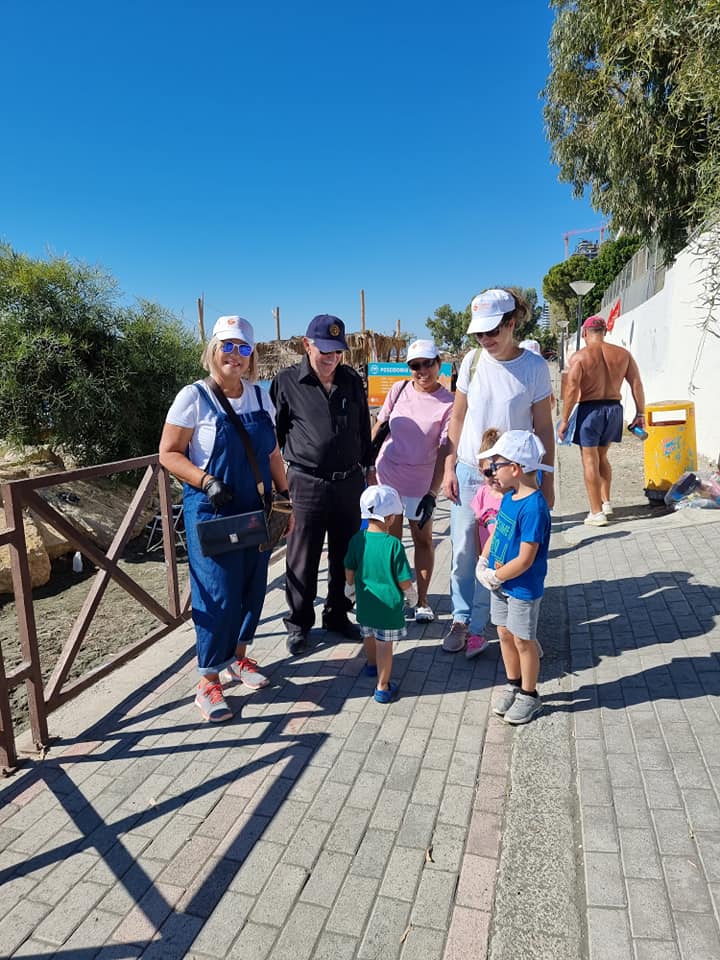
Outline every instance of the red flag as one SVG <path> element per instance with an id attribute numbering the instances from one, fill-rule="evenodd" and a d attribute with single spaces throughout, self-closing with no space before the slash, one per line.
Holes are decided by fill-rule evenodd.
<path id="1" fill-rule="evenodd" d="M 611 309 L 607 321 L 607 328 L 608 332 L 612 331 L 617 320 L 621 313 L 621 300 L 619 297 Z"/>

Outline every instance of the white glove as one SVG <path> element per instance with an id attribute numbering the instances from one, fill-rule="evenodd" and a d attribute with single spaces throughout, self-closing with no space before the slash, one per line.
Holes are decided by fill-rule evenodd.
<path id="1" fill-rule="evenodd" d="M 355 603 L 356 593 L 356 587 L 354 583 L 352 584 L 346 583 L 344 589 L 344 593 L 346 598 L 351 601 Z"/>
<path id="2" fill-rule="evenodd" d="M 405 604 L 410 607 L 413 607 L 417 605 L 418 597 L 417 588 L 413 582 L 410 586 L 405 589 L 404 594 Z"/>
<path id="3" fill-rule="evenodd" d="M 476 579 L 479 580 L 481 575 L 484 570 L 488 568 L 488 561 L 487 557 L 481 555 L 478 560 L 476 566 L 475 573 Z"/>
<path id="4" fill-rule="evenodd" d="M 503 581 L 499 580 L 494 571 L 488 567 L 482 571 L 478 577 L 480 584 L 490 590 L 496 590 L 503 586 Z"/>

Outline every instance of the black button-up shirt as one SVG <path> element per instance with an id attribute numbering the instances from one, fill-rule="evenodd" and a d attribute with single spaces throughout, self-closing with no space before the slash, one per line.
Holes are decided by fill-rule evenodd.
<path id="1" fill-rule="evenodd" d="M 278 371 L 269 390 L 276 409 L 276 423 L 278 442 L 286 461 L 329 475 L 351 470 L 359 464 L 365 467 L 372 465 L 370 445 L 370 420 L 367 400 L 361 378 L 351 367 L 341 364 L 335 369 L 334 382 L 327 393 L 312 368 L 306 355 L 299 364 Z"/>

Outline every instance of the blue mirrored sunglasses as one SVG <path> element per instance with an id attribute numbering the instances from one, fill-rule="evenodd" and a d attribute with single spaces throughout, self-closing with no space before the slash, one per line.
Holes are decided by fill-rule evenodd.
<path id="1" fill-rule="evenodd" d="M 222 353 L 229 354 L 236 350 L 238 354 L 244 357 L 249 357 L 253 351 L 253 347 L 245 343 L 236 344 L 226 340 L 221 343 L 220 348 Z"/>

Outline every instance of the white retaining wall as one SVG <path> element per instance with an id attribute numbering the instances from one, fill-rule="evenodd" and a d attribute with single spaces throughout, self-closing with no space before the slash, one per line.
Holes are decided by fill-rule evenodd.
<path id="1" fill-rule="evenodd" d="M 707 308 L 702 305 L 701 261 L 686 248 L 667 272 L 663 289 L 648 300 L 619 317 L 606 340 L 625 347 L 631 351 L 639 366 L 648 403 L 673 400 L 694 401 L 695 407 L 698 453 L 716 462 L 720 453 L 720 339 L 710 333 L 703 336 L 701 325 L 707 316 Z M 634 406 L 630 392 L 626 385 L 623 399 L 627 420 L 634 416 Z M 720 333 L 720 324 L 715 324 L 715 330 Z M 607 317 L 609 305 L 602 312 Z"/>

